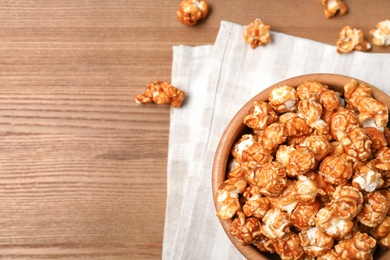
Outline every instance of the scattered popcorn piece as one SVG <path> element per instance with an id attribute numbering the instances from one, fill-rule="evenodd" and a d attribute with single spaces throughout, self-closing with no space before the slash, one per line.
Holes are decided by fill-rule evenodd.
<path id="1" fill-rule="evenodd" d="M 269 103 L 261 101 L 255 101 L 253 107 L 248 111 L 248 115 L 246 115 L 243 122 L 249 127 L 255 130 L 265 130 L 267 126 L 277 121 L 277 115 Z"/>
<path id="2" fill-rule="evenodd" d="M 370 32 L 370 33 L 373 37 L 373 39 L 372 40 L 375 45 L 380 46 L 390 46 L 390 20 L 385 20 L 380 22 L 379 22 L 376 27 L 378 27 L 376 29 L 372 29 Z"/>
<path id="3" fill-rule="evenodd" d="M 358 29 L 352 28 L 349 26 L 345 26 L 341 31 L 339 35 L 339 38 L 336 45 L 337 45 L 337 51 L 339 54 L 343 54 L 352 52 L 353 50 L 362 51 L 367 51 L 371 49 L 371 45 L 364 39 L 364 34 L 362 30 Z"/>
<path id="4" fill-rule="evenodd" d="M 141 104 L 151 103 L 153 102 L 157 104 L 169 104 L 173 107 L 179 107 L 181 106 L 185 96 L 185 92 L 171 85 L 170 83 L 161 81 L 154 81 L 150 82 L 144 90 L 144 93 L 136 96 L 135 102 Z"/>
<path id="5" fill-rule="evenodd" d="M 177 19 L 184 24 L 191 26 L 195 25 L 200 19 L 203 19 L 207 17 L 209 11 L 209 7 L 207 2 L 204 0 L 182 0 L 180 4 L 180 7 L 176 14 L 177 15 Z"/>
<path id="6" fill-rule="evenodd" d="M 230 233 L 239 241 L 244 244 L 248 244 L 255 240 L 255 239 L 261 235 L 260 230 L 260 223 L 258 219 L 254 217 L 249 217 L 248 219 L 242 211 L 238 211 L 237 213 L 238 217 L 233 220 L 230 230 Z"/>
<path id="7" fill-rule="evenodd" d="M 306 254 L 313 257 L 318 257 L 325 254 L 328 251 L 332 248 L 334 241 L 332 237 L 318 229 L 317 227 L 313 227 L 311 228 L 303 231 L 299 233 L 299 237 L 301 241 L 301 244 Z"/>
<path id="8" fill-rule="evenodd" d="M 318 173 L 322 175 L 324 177 L 324 181 L 333 184 L 338 185 L 346 183 L 351 176 L 352 176 L 353 172 L 352 164 L 349 161 L 342 157 L 332 156 L 327 156 L 320 164 Z"/>
<path id="9" fill-rule="evenodd" d="M 373 259 L 373 253 L 375 249 L 376 245 L 376 240 L 368 235 L 364 233 L 357 232 L 351 239 L 343 240 L 338 243 L 335 247 L 335 252 L 339 255 L 340 259 L 349 259 L 366 260 Z"/>
<path id="10" fill-rule="evenodd" d="M 317 200 L 312 203 L 299 203 L 291 214 L 290 216 L 291 224 L 298 230 L 303 231 L 301 230 L 306 230 L 311 227 L 315 226 L 315 223 L 314 218 L 321 206 L 318 200 Z"/>
<path id="11" fill-rule="evenodd" d="M 271 208 L 266 214 L 263 218 L 263 222 L 264 224 L 260 226 L 261 233 L 271 239 L 281 238 L 285 237 L 286 234 L 290 233 L 290 219 L 288 213 L 282 211 L 281 209 L 277 208 Z"/>
<path id="12" fill-rule="evenodd" d="M 246 42 L 250 44 L 252 48 L 256 48 L 258 46 L 262 46 L 266 44 L 271 42 L 270 27 L 270 26 L 265 24 L 259 19 L 255 19 L 255 20 L 246 26 L 244 33 L 244 38 Z"/>
<path id="13" fill-rule="evenodd" d="M 282 193 L 287 184 L 287 180 L 286 171 L 285 167 L 280 163 L 276 161 L 271 161 L 273 162 L 266 163 L 261 167 L 259 175 L 259 181 L 257 185 L 260 189 L 260 191 L 263 195 L 271 197 L 277 196 Z"/>
<path id="14" fill-rule="evenodd" d="M 301 245 L 301 241 L 299 237 L 296 233 L 290 232 L 292 233 L 287 234 L 285 238 L 281 239 L 276 239 L 274 246 L 276 251 L 279 255 L 282 260 L 297 259 L 301 259 L 302 256 L 304 252 L 302 247 Z"/>
<path id="15" fill-rule="evenodd" d="M 388 212 L 389 208 L 388 202 L 385 196 L 378 191 L 374 191 L 364 195 L 364 200 L 363 207 L 360 213 L 356 218 L 364 225 L 370 227 L 374 227 L 384 220 Z"/>
<path id="16" fill-rule="evenodd" d="M 341 16 L 347 13 L 348 9 L 346 5 L 343 1 L 339 0 L 320 0 L 324 7 L 324 13 L 327 19 L 332 18 L 337 14 Z"/>
<path id="17" fill-rule="evenodd" d="M 269 103 L 277 112 L 281 113 L 294 111 L 297 107 L 297 106 L 299 99 L 296 89 L 290 86 L 286 85 L 282 85 L 277 87 L 272 90 L 268 98 L 269 102 Z"/>

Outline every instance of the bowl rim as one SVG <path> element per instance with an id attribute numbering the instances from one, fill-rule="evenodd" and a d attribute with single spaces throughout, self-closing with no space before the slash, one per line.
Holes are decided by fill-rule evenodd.
<path id="1" fill-rule="evenodd" d="M 243 122 L 244 117 L 247 115 L 248 111 L 253 105 L 254 101 L 259 100 L 265 100 L 264 97 L 268 97 L 269 93 L 276 87 L 286 84 L 293 87 L 296 87 L 306 81 L 316 81 L 328 86 L 331 89 L 340 89 L 352 80 L 355 80 L 359 83 L 363 83 L 370 87 L 372 92 L 373 97 L 385 103 L 390 108 L 390 98 L 386 93 L 372 85 L 364 81 L 354 77 L 331 73 L 314 73 L 312 74 L 305 74 L 285 79 L 274 84 L 261 91 L 247 101 L 238 111 L 229 122 L 222 135 L 215 152 L 212 170 L 212 192 L 215 210 L 217 210 L 218 206 L 216 199 L 216 195 L 219 185 L 224 181 L 226 176 L 227 162 L 230 156 L 232 146 L 240 133 L 242 133 L 247 127 Z M 281 259 L 275 254 L 271 255 L 260 251 L 249 245 L 243 245 L 230 234 L 230 227 L 233 219 L 223 220 L 216 216 L 219 220 L 227 236 L 237 249 L 248 259 L 264 260 L 273 259 Z M 383 252 L 378 259 L 385 259 L 386 256 L 390 256 L 390 250 L 387 250 L 385 255 Z"/>

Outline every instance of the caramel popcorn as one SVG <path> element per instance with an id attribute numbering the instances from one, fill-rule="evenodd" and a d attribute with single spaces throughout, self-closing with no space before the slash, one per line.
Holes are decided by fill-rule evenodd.
<path id="1" fill-rule="evenodd" d="M 342 259 L 357 259 L 366 260 L 373 259 L 373 253 L 375 249 L 376 245 L 376 240 L 368 235 L 364 233 L 357 232 L 351 239 L 343 240 L 338 243 L 335 247 L 336 254 Z"/>
<path id="2" fill-rule="evenodd" d="M 269 103 L 275 110 L 276 111 L 280 113 L 294 111 L 297 107 L 297 106 L 299 99 L 296 89 L 290 86 L 286 85 L 282 85 L 277 87 L 272 90 L 268 98 L 269 102 Z"/>
<path id="3" fill-rule="evenodd" d="M 300 259 L 304 252 L 302 247 L 301 245 L 301 241 L 299 237 L 296 233 L 288 233 L 285 238 L 281 239 L 276 239 L 276 241 L 274 245 L 276 251 L 279 255 L 282 260 L 296 259 Z"/>
<path id="4" fill-rule="evenodd" d="M 374 192 L 368 193 L 364 196 L 364 202 L 363 207 L 361 213 L 356 218 L 364 225 L 370 227 L 376 227 L 379 223 L 383 221 L 387 214 L 389 209 L 388 202 L 385 196 L 378 191 L 372 191 Z"/>
<path id="5" fill-rule="evenodd" d="M 242 211 L 238 211 L 237 213 L 238 217 L 233 220 L 230 231 L 231 233 L 236 239 L 242 243 L 248 244 L 255 240 L 255 239 L 261 235 L 260 230 L 260 223 L 258 219 L 254 217 L 249 217 L 248 219 Z"/>
<path id="6" fill-rule="evenodd" d="M 323 255 L 332 248 L 334 240 L 332 237 L 318 229 L 317 227 L 313 227 L 311 228 L 303 231 L 299 233 L 299 237 L 301 242 L 301 244 L 306 254 L 313 257 L 318 257 Z"/>
<path id="7" fill-rule="evenodd" d="M 274 208 L 269 210 L 263 218 L 263 224 L 260 229 L 262 234 L 266 236 L 271 239 L 281 238 L 285 237 L 286 234 L 290 233 L 290 219 L 288 213 L 282 211 L 282 210 L 278 208 Z"/>
<path id="8" fill-rule="evenodd" d="M 265 130 L 267 126 L 277 121 L 277 115 L 273 109 L 270 105 L 271 104 L 261 101 L 255 101 L 253 107 L 248 111 L 248 115 L 246 116 L 245 117 L 243 122 L 249 127 L 255 130 Z"/>
<path id="9" fill-rule="evenodd" d="M 151 103 L 153 102 L 157 104 L 169 104 L 173 107 L 179 107 L 181 106 L 185 96 L 185 92 L 173 86 L 167 82 L 158 81 L 150 82 L 144 90 L 144 93 L 136 96 L 135 102 L 141 104 Z"/>
<path id="10" fill-rule="evenodd" d="M 265 24 L 259 19 L 255 19 L 255 20 L 246 26 L 244 33 L 244 38 L 246 42 L 250 44 L 252 48 L 256 48 L 258 46 L 262 46 L 266 44 L 271 42 L 270 27 L 270 26 Z"/>
<path id="11" fill-rule="evenodd" d="M 370 30 L 370 34 L 374 37 L 373 38 L 372 40 L 375 45 L 380 46 L 390 46 L 390 20 L 386 20 L 379 22 L 376 27 L 378 28 Z"/>
<path id="12" fill-rule="evenodd" d="M 327 19 L 332 18 L 337 14 L 341 16 L 347 13 L 348 9 L 346 5 L 343 1 L 339 0 L 320 0 L 322 4 L 324 7 L 324 13 Z"/>
<path id="13" fill-rule="evenodd" d="M 217 214 L 220 219 L 233 219 L 231 234 L 243 244 L 251 244 L 261 252 L 277 253 L 281 259 L 294 259 L 305 260 L 372 259 L 376 245 L 382 249 L 390 249 L 390 131 L 387 126 L 388 118 L 387 106 L 374 98 L 368 85 L 352 80 L 344 85 L 344 93 L 338 93 L 320 82 L 308 81 L 296 86 L 281 85 L 272 90 L 267 101 L 256 101 L 243 120 L 247 127 L 233 145 L 231 152 L 231 158 L 226 171 L 226 179 L 216 193 L 216 202 Z M 361 241 L 367 241 L 365 246 Z"/>
<path id="14" fill-rule="evenodd" d="M 362 51 L 367 51 L 371 49 L 371 45 L 364 39 L 364 34 L 362 30 L 358 29 L 352 28 L 349 26 L 345 26 L 341 31 L 339 35 L 339 38 L 337 42 L 337 51 L 339 54 L 343 54 L 352 52 L 353 50 Z"/>
<path id="15" fill-rule="evenodd" d="M 200 19 L 205 19 L 208 14 L 209 8 L 208 3 L 204 0 L 182 0 L 180 4 L 180 9 L 177 11 L 176 16 L 177 14 L 177 19 L 184 24 L 191 26 L 195 25 Z"/>

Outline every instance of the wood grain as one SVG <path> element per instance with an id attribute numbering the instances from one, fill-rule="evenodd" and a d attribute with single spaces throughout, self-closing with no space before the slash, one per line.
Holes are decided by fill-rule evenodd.
<path id="1" fill-rule="evenodd" d="M 213 43 L 217 35 L 221 19 L 246 24 L 258 17 L 270 24 L 273 30 L 334 45 L 340 28 L 345 25 L 361 27 L 366 33 L 380 21 L 389 18 L 390 2 L 386 0 L 377 0 L 368 6 L 363 0 L 345 1 L 350 7 L 349 15 L 328 20 L 324 17 L 322 6 L 316 1 L 306 0 L 298 7 L 290 1 L 256 1 L 252 0 L 234 1 L 210 0 L 211 12 L 208 18 L 194 27 L 188 27 L 179 23 L 174 16 L 180 1 L 90 0 L 81 1 L 49 0 L 24 1 L 6 0 L 0 2 L 0 200 L 0 257 L 18 259 L 161 259 L 166 196 L 166 175 L 169 128 L 169 107 L 152 105 L 139 106 L 132 101 L 135 95 L 142 92 L 147 83 L 156 79 L 170 81 L 172 58 L 172 46 L 182 44 L 194 46 Z M 389 48 L 374 47 L 373 52 L 390 52 Z"/>

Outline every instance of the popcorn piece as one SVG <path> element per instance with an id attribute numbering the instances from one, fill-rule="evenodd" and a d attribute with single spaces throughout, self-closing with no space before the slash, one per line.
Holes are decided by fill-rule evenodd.
<path id="1" fill-rule="evenodd" d="M 256 194 L 254 194 L 247 199 L 245 204 L 243 207 L 243 211 L 247 217 L 253 216 L 262 219 L 263 217 L 266 213 L 271 207 L 271 205 L 269 199 L 260 195 Z"/>
<path id="2" fill-rule="evenodd" d="M 296 199 L 296 195 L 294 187 L 295 187 L 294 182 L 290 180 L 287 180 L 286 186 L 283 191 L 279 196 L 275 197 L 269 197 L 269 201 L 270 201 L 273 207 L 278 208 L 289 213 L 291 213 L 294 209 L 297 206 L 298 202 Z"/>
<path id="3" fill-rule="evenodd" d="M 320 94 L 320 98 L 319 101 L 325 109 L 329 111 L 333 111 L 338 109 L 342 106 L 342 102 L 343 102 L 339 94 L 339 93 L 336 92 L 332 90 L 328 89 Z"/>
<path id="4" fill-rule="evenodd" d="M 379 150 L 385 147 L 387 147 L 388 143 L 383 132 L 374 127 L 366 127 L 365 130 L 372 143 L 371 148 L 376 149 L 374 150 Z"/>
<path id="5" fill-rule="evenodd" d="M 291 232 L 286 237 L 282 239 L 277 239 L 274 245 L 276 251 L 279 255 L 282 260 L 297 259 L 301 259 L 302 256 L 304 252 L 302 246 L 300 245 L 301 243 L 299 236 L 295 233 Z"/>
<path id="6" fill-rule="evenodd" d="M 298 177 L 298 181 L 296 182 L 294 186 L 294 190 L 296 195 L 296 199 L 301 202 L 307 203 L 311 203 L 315 202 L 317 195 L 320 194 L 325 195 L 325 192 L 320 188 L 319 183 L 317 183 L 313 180 L 303 175 L 299 175 Z"/>
<path id="7" fill-rule="evenodd" d="M 249 127 L 255 130 L 265 130 L 267 126 L 277 121 L 277 115 L 273 109 L 268 103 L 261 101 L 255 101 L 253 107 L 249 110 L 248 115 L 244 117 L 244 124 L 245 124 Z"/>
<path id="8" fill-rule="evenodd" d="M 181 106 L 185 96 L 185 92 L 181 90 L 176 88 L 167 82 L 158 81 L 150 82 L 144 90 L 144 93 L 136 96 L 135 102 L 141 104 L 151 103 L 153 102 L 157 104 L 169 104 L 173 107 L 179 107 Z"/>
<path id="9" fill-rule="evenodd" d="M 354 109 L 358 107 L 359 100 L 365 97 L 372 97 L 371 89 L 364 83 L 358 83 L 355 79 L 351 79 L 350 82 L 345 85 L 344 86 L 344 96 L 350 109 Z"/>
<path id="10" fill-rule="evenodd" d="M 378 225 L 372 229 L 372 234 L 375 239 L 379 239 L 383 238 L 388 234 L 390 233 L 390 216 L 386 216 L 382 222 Z"/>
<path id="11" fill-rule="evenodd" d="M 270 26 L 265 24 L 259 19 L 255 19 L 255 21 L 247 25 L 244 32 L 244 38 L 246 42 L 250 44 L 252 48 L 256 48 L 258 46 L 262 46 L 266 44 L 271 42 L 270 27 Z"/>
<path id="12" fill-rule="evenodd" d="M 307 99 L 312 100 L 318 102 L 320 102 L 320 97 L 324 92 L 328 90 L 327 86 L 315 81 L 307 81 L 297 86 L 297 91 L 298 95 L 301 100 Z"/>
<path id="13" fill-rule="evenodd" d="M 282 211 L 282 210 L 278 208 L 274 208 L 269 210 L 263 218 L 263 225 L 261 225 L 260 229 L 262 234 L 271 239 L 282 238 L 287 234 L 290 232 L 290 219 L 288 213 Z"/>
<path id="14" fill-rule="evenodd" d="M 309 135 L 312 131 L 312 130 L 303 118 L 299 117 L 296 113 L 289 112 L 280 115 L 279 120 L 280 123 L 284 123 L 287 129 L 287 135 L 290 136 L 300 137 Z"/>
<path id="15" fill-rule="evenodd" d="M 388 171 L 390 170 L 390 149 L 389 147 L 385 147 L 381 149 L 375 154 L 375 158 L 379 160 L 380 163 L 376 165 L 377 168 L 381 170 Z"/>
<path id="16" fill-rule="evenodd" d="M 354 175 L 352 180 L 352 184 L 353 186 L 358 188 L 363 191 L 370 192 L 374 191 L 374 190 L 379 188 L 383 185 L 384 181 L 381 177 L 382 175 L 377 171 L 365 165 L 361 167 L 360 167 L 359 171 L 357 171 Z"/>
<path id="17" fill-rule="evenodd" d="M 195 25 L 200 19 L 203 19 L 207 17 L 209 9 L 208 4 L 205 0 L 182 0 L 180 4 L 180 9 L 177 11 L 176 16 L 177 14 L 177 19 L 184 24 L 191 26 Z"/>
<path id="18" fill-rule="evenodd" d="M 313 257 L 318 257 L 325 254 L 328 251 L 332 248 L 334 240 L 332 237 L 318 229 L 317 227 L 313 227 L 311 228 L 303 231 L 299 233 L 299 237 L 301 242 L 301 244 L 306 254 Z"/>
<path id="19" fill-rule="evenodd" d="M 337 51 L 339 54 L 343 54 L 352 52 L 353 50 L 362 51 L 367 51 L 371 49 L 371 45 L 364 39 L 364 34 L 362 30 L 358 29 L 352 28 L 349 26 L 345 26 L 341 31 L 339 35 L 339 38 L 336 45 L 337 45 Z"/>
<path id="20" fill-rule="evenodd" d="M 335 156 L 327 156 L 320 164 L 318 173 L 320 174 L 324 177 L 324 181 L 333 184 L 337 185 L 346 183 L 351 176 L 352 176 L 353 172 L 352 164 L 344 158 Z"/>
<path id="21" fill-rule="evenodd" d="M 316 163 L 315 160 L 315 156 L 313 152 L 307 147 L 303 146 L 299 146 L 291 153 L 289 162 L 286 168 L 288 169 L 286 169 L 288 176 L 293 177 L 302 174 L 304 174 L 313 169 L 314 169 Z"/>
<path id="22" fill-rule="evenodd" d="M 268 252 L 271 254 L 275 253 L 274 243 L 274 239 L 270 239 L 262 234 L 260 236 L 255 239 L 252 243 L 256 248 L 263 252 Z"/>
<path id="23" fill-rule="evenodd" d="M 345 220 L 340 217 L 333 211 L 332 207 L 322 207 L 318 212 L 315 218 L 315 221 L 316 225 L 321 231 L 326 233 L 334 238 L 338 238 L 338 239 L 343 237 L 347 234 L 349 233 L 353 226 L 353 222 L 348 220 Z"/>
<path id="24" fill-rule="evenodd" d="M 334 249 L 333 249 L 329 251 L 325 254 L 317 258 L 317 260 L 339 260 L 341 259 Z"/>
<path id="25" fill-rule="evenodd" d="M 344 145 L 344 150 L 348 155 L 353 157 L 361 161 L 366 161 L 371 155 L 371 146 L 372 142 L 368 136 L 363 128 L 357 127 L 355 128 L 349 132 L 349 137 L 351 141 L 351 143 L 347 145 Z"/>
<path id="26" fill-rule="evenodd" d="M 388 233 L 385 237 L 381 238 L 378 242 L 379 247 L 383 250 L 390 249 L 390 233 Z"/>
<path id="27" fill-rule="evenodd" d="M 366 260 L 373 259 L 373 255 L 376 245 L 376 240 L 364 233 L 357 232 L 351 239 L 343 240 L 338 243 L 335 247 L 335 252 L 339 255 L 340 259 L 351 259 Z"/>
<path id="28" fill-rule="evenodd" d="M 280 145 L 277 151 L 275 156 L 275 160 L 279 162 L 285 166 L 289 165 L 291 158 L 292 154 L 295 150 L 294 146 Z"/>
<path id="29" fill-rule="evenodd" d="M 373 38 L 372 40 L 375 45 L 380 46 L 390 46 L 390 20 L 386 20 L 379 22 L 376 27 L 378 28 L 370 30 L 370 34 L 374 37 Z"/>
<path id="30" fill-rule="evenodd" d="M 317 130 L 318 130 L 318 135 L 328 134 L 329 130 L 329 126 L 321 119 L 322 111 L 322 105 L 319 103 L 311 99 L 304 99 L 299 102 L 298 106 L 298 110 L 304 119 L 305 118 L 307 124 L 311 127 Z"/>
<path id="31" fill-rule="evenodd" d="M 340 142 L 343 146 L 350 145 L 351 141 L 348 135 L 354 128 L 358 127 L 358 120 L 356 116 L 353 111 L 350 110 L 342 107 L 335 113 L 331 120 L 330 125 L 330 130 L 335 139 Z"/>
<path id="32" fill-rule="evenodd" d="M 352 186 L 348 185 L 339 185 L 333 194 L 333 198 L 329 206 L 331 206 L 334 212 L 341 218 L 345 220 L 351 220 L 355 217 L 361 212 L 363 201 L 363 194 L 356 188 Z"/>
<path id="33" fill-rule="evenodd" d="M 239 201 L 238 194 L 244 192 L 246 185 L 246 180 L 244 176 L 236 178 L 228 179 L 223 183 L 222 183 L 218 189 L 216 197 L 217 205 L 218 203 L 217 216 L 221 219 L 228 219 L 232 218 L 235 214 L 237 210 L 241 208 Z"/>
<path id="34" fill-rule="evenodd" d="M 370 227 L 376 227 L 379 223 L 383 221 L 387 214 L 389 209 L 388 202 L 385 196 L 378 191 L 374 191 L 370 193 L 367 193 L 364 197 L 364 203 L 361 212 L 356 218 L 364 225 Z"/>
<path id="35" fill-rule="evenodd" d="M 321 161 L 329 154 L 333 151 L 333 147 L 330 142 L 328 142 L 324 136 L 308 136 L 301 145 L 307 147 L 314 153 L 315 157 L 316 163 Z"/>
<path id="36" fill-rule="evenodd" d="M 314 218 L 320 208 L 320 204 L 317 200 L 312 203 L 299 203 L 290 216 L 291 222 L 292 225 L 298 230 L 306 230 L 311 227 L 315 226 L 315 223 Z"/>
<path id="37" fill-rule="evenodd" d="M 290 86 L 286 85 L 282 85 L 277 87 L 272 90 L 268 98 L 269 102 L 269 103 L 277 112 L 281 113 L 294 111 L 297 107 L 299 99 L 296 89 Z"/>
<path id="38" fill-rule="evenodd" d="M 357 108 L 360 114 L 359 113 L 358 119 L 360 122 L 364 122 L 368 119 L 374 119 L 375 125 L 378 127 L 383 127 L 387 125 L 388 121 L 388 109 L 385 103 L 379 101 L 371 97 L 364 97 L 360 99 L 359 99 L 358 103 Z"/>
<path id="39" fill-rule="evenodd" d="M 258 237 L 261 235 L 260 230 L 260 223 L 258 219 L 254 217 L 246 218 L 245 214 L 241 211 L 236 212 L 238 216 L 233 221 L 230 229 L 230 233 L 240 242 L 246 244 L 248 244 L 252 242 Z"/>
<path id="40" fill-rule="evenodd" d="M 269 150 L 272 150 L 282 143 L 287 139 L 287 130 L 284 124 L 282 124 L 277 122 L 270 125 L 264 130 L 263 139 L 263 143 L 265 148 Z"/>
<path id="41" fill-rule="evenodd" d="M 326 18 L 333 18 L 337 13 L 341 16 L 347 13 L 348 9 L 346 5 L 343 1 L 339 0 L 320 0 L 324 7 L 324 11 Z"/>
<path id="42" fill-rule="evenodd" d="M 277 196 L 282 193 L 287 184 L 287 179 L 285 167 L 280 163 L 276 161 L 272 161 L 264 164 L 259 173 L 259 181 L 257 185 L 260 189 L 260 191 L 263 195 L 272 197 Z"/>
<path id="43" fill-rule="evenodd" d="M 272 161 L 272 157 L 271 153 L 268 149 L 264 148 L 262 144 L 258 142 L 258 136 L 251 134 L 246 134 L 241 137 L 234 145 L 232 151 L 233 156 L 241 166 L 245 169 L 253 169 L 260 166 L 264 163 Z"/>

